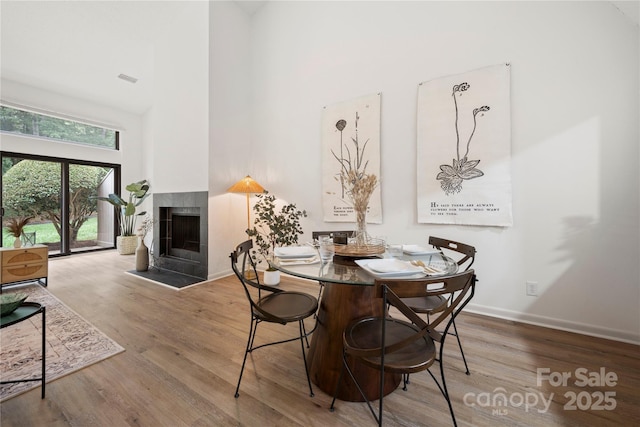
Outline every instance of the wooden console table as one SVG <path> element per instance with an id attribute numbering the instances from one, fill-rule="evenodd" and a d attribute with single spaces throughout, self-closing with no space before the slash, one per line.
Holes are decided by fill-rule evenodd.
<path id="1" fill-rule="evenodd" d="M 42 286 L 47 286 L 48 272 L 48 246 L 44 245 L 34 245 L 34 246 L 19 248 L 0 248 L 0 258 L 1 262 L 0 279 L 0 285 L 3 286 L 14 283 L 32 280 L 37 280 Z"/>

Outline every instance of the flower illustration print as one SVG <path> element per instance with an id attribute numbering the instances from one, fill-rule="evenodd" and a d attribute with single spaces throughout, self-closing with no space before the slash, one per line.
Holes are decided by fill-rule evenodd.
<path id="1" fill-rule="evenodd" d="M 454 101 L 455 115 L 456 151 L 456 157 L 452 161 L 452 165 L 444 164 L 440 166 L 440 171 L 436 177 L 437 180 L 441 181 L 440 186 L 447 195 L 458 193 L 462 190 L 462 185 L 465 180 L 477 178 L 485 175 L 482 171 L 476 167 L 481 160 L 468 160 L 468 156 L 471 142 L 476 131 L 478 114 L 482 117 L 484 113 L 490 110 L 490 106 L 484 106 L 476 108 L 472 111 L 473 119 L 473 127 L 466 144 L 466 149 L 464 155 L 460 156 L 460 136 L 458 123 L 459 117 L 459 113 L 457 101 L 457 96 L 461 96 L 463 92 L 468 90 L 471 86 L 466 82 L 452 86 L 452 96 Z"/>

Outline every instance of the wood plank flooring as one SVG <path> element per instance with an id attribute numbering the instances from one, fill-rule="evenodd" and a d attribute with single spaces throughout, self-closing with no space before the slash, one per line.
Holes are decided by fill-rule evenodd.
<path id="1" fill-rule="evenodd" d="M 123 273 L 134 268 L 134 258 L 110 251 L 50 260 L 49 291 L 125 348 L 125 352 L 48 384 L 46 398 L 41 401 L 39 388 L 0 404 L 1 427 L 36 426 L 365 426 L 376 425 L 364 404 L 338 401 L 336 412 L 329 412 L 331 397 L 316 388 L 314 397 L 309 396 L 298 342 L 260 349 L 249 357 L 238 399 L 233 398 L 249 327 L 248 306 L 238 281 L 232 276 L 178 291 Z M 472 374 L 464 375 L 462 360 L 454 339 L 447 341 L 445 370 L 459 426 L 640 426 L 640 358 L 638 346 L 465 313 L 457 323 Z M 399 389 L 385 399 L 384 424 L 390 426 L 452 426 L 446 403 L 427 373 L 412 375 L 408 392 Z M 592 376 L 602 369 L 617 374 L 616 386 L 576 385 L 581 369 Z M 537 369 L 547 368 L 550 373 L 570 372 L 567 385 L 537 384 Z M 270 339 L 296 333 L 296 326 L 261 325 L 258 339 Z M 289 279 L 286 288 L 318 293 L 314 283 Z"/>

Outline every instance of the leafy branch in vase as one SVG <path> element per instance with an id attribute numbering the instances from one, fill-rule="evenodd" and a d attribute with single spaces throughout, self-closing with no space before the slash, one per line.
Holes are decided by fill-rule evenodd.
<path id="1" fill-rule="evenodd" d="M 475 166 L 479 165 L 480 160 L 468 160 L 468 156 L 471 142 L 476 130 L 477 124 L 477 115 L 484 116 L 484 112 L 489 111 L 490 106 L 484 106 L 473 109 L 473 127 L 466 144 L 466 150 L 462 158 L 460 155 L 460 137 L 458 125 L 459 114 L 457 100 L 456 96 L 461 96 L 463 92 L 469 89 L 470 85 L 465 82 L 453 86 L 452 95 L 454 101 L 455 111 L 456 153 L 457 158 L 453 159 L 452 165 L 443 164 L 439 166 L 441 171 L 437 175 L 436 179 L 441 181 L 441 187 L 447 195 L 457 193 L 461 191 L 463 181 L 480 177 L 485 174 Z"/>

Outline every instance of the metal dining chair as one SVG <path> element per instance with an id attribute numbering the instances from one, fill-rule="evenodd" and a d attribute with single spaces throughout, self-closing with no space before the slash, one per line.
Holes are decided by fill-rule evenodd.
<path id="1" fill-rule="evenodd" d="M 318 308 L 318 300 L 313 296 L 300 292 L 286 291 L 261 284 L 258 277 L 255 262 L 251 256 L 250 252 L 253 246 L 253 240 L 248 240 L 240 244 L 236 248 L 230 255 L 232 269 L 243 286 L 249 304 L 251 321 L 247 344 L 235 394 L 236 399 L 239 395 L 239 390 L 248 354 L 262 347 L 300 340 L 306 376 L 310 392 L 310 396 L 314 396 L 309 375 L 305 351 L 305 339 L 314 331 L 306 332 L 304 320 L 315 315 Z M 299 332 L 298 336 L 283 340 L 255 345 L 256 329 L 261 322 L 277 323 L 285 325 L 291 322 L 298 322 Z M 254 274 L 252 279 L 247 278 L 245 272 L 249 268 Z"/>
<path id="2" fill-rule="evenodd" d="M 470 269 L 475 260 L 476 251 L 475 247 L 462 243 L 442 238 L 430 236 L 428 243 L 445 254 L 445 255 L 454 257 L 458 266 L 458 271 L 466 271 Z M 434 296 L 411 298 L 404 301 L 416 313 L 426 314 L 428 323 L 431 316 L 435 313 L 443 311 L 447 306 L 449 300 L 440 295 Z M 470 373 L 455 321 L 452 323 L 453 329 L 450 334 L 456 337 L 465 368 L 465 373 L 470 376 Z M 405 378 L 405 387 L 408 382 L 408 378 Z"/>
<path id="3" fill-rule="evenodd" d="M 474 269 L 448 276 L 417 279 L 375 279 L 375 296 L 379 298 L 383 308 L 392 306 L 399 310 L 406 318 L 382 317 L 368 317 L 356 320 L 348 325 L 343 334 L 343 364 L 330 409 L 335 410 L 336 396 L 345 372 L 356 385 L 377 423 L 381 427 L 383 415 L 384 372 L 406 375 L 427 370 L 447 402 L 454 426 L 457 425 L 445 379 L 443 353 L 444 344 L 453 321 L 474 294 L 476 278 Z M 377 412 L 362 390 L 348 364 L 348 360 L 355 360 L 380 372 L 379 385 L 379 399 Z M 431 297 L 442 296 L 451 302 L 428 323 L 404 302 L 406 298 Z M 436 360 L 440 363 L 440 380 L 431 372 L 430 368 Z M 437 331 L 440 326 L 444 326 L 443 332 Z M 435 342 L 440 344 L 438 352 Z"/>

